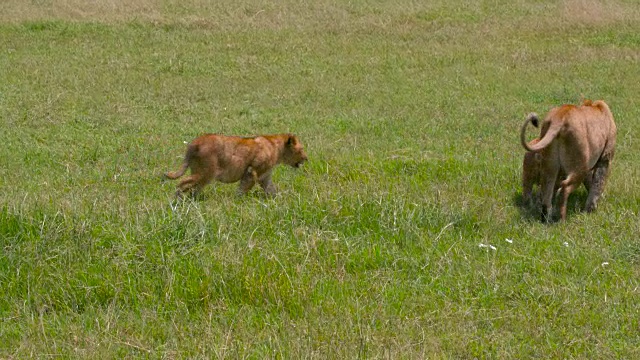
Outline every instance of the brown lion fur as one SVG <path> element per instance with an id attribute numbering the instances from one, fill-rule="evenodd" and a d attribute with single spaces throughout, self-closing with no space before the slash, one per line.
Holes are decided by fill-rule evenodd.
<path id="1" fill-rule="evenodd" d="M 561 192 L 560 205 L 560 218 L 566 220 L 567 201 L 571 192 L 584 181 L 588 188 L 588 196 L 585 207 L 586 212 L 594 211 L 603 192 L 615 151 L 616 135 L 617 131 L 613 116 L 607 104 L 603 100 L 595 101 L 585 100 L 581 106 L 565 105 L 551 109 L 542 123 L 539 140 L 532 144 L 525 141 L 526 126 L 531 123 L 535 126 L 539 119 L 535 113 L 530 114 L 521 128 L 521 144 L 527 151 L 540 154 L 540 183 L 542 207 L 541 217 L 548 222 L 551 218 L 553 197 L 557 186 Z"/>
<path id="2" fill-rule="evenodd" d="M 181 168 L 175 172 L 168 172 L 164 176 L 169 179 L 176 179 L 184 175 L 187 169 L 191 170 L 190 175 L 180 181 L 176 195 L 181 198 L 184 193 L 198 194 L 206 184 L 214 180 L 226 183 L 240 182 L 238 190 L 239 194 L 246 194 L 257 182 L 268 195 L 275 195 L 276 189 L 271 180 L 272 169 L 278 164 L 282 163 L 297 168 L 308 159 L 302 144 L 296 135 L 287 134 L 266 135 L 246 138 L 246 137 L 227 136 L 215 134 L 206 134 L 198 137 L 189 144 Z"/>
<path id="3" fill-rule="evenodd" d="M 531 151 L 527 151 L 524 155 L 522 169 L 522 189 L 523 201 L 525 205 L 540 204 L 540 189 L 534 199 L 534 186 L 540 187 L 541 181 L 541 172 L 542 154 Z M 585 177 L 583 183 L 588 192 L 589 190 L 593 173 L 593 169 L 589 175 Z M 554 187 L 554 194 L 560 187 L 561 181 L 566 175 L 561 171 Z M 530 141 L 527 145 L 532 146 L 539 142 L 539 137 Z"/>

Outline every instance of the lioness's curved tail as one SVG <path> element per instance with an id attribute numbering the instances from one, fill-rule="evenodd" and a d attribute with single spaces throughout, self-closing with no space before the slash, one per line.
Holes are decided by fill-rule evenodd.
<path id="1" fill-rule="evenodd" d="M 533 113 L 530 113 L 522 126 L 521 131 L 520 138 L 522 146 L 528 151 L 539 152 L 548 146 L 555 138 L 559 132 L 562 126 L 561 124 L 555 121 L 552 121 L 550 126 L 544 136 L 538 143 L 532 144 L 527 143 L 525 135 L 527 125 L 531 122 L 534 127 L 538 127 L 540 121 L 537 114 Z"/>
<path id="2" fill-rule="evenodd" d="M 183 176 L 189 166 L 192 158 L 197 151 L 199 146 L 193 144 L 189 144 L 182 164 L 178 171 L 173 171 L 165 173 L 164 176 L 165 179 L 171 179 L 173 180 Z"/>

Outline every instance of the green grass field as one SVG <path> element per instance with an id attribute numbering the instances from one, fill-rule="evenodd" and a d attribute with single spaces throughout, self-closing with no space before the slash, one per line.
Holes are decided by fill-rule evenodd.
<path id="1" fill-rule="evenodd" d="M 633 134 L 640 124 L 640 8 L 635 0 L 501 1 L 415 0 L 223 1 L 140 0 L 136 1 L 5 0 L 0 5 L 0 358 L 375 358 L 638 358 L 640 354 L 640 172 L 638 136 Z M 534 212 L 521 206 L 519 129 L 528 112 L 543 114 L 552 106 L 580 101 L 581 97 L 608 101 L 618 125 L 617 153 L 605 194 L 596 214 L 581 213 L 587 192 L 582 188 L 571 196 L 568 222 L 545 225 Z M 238 198 L 235 185 L 215 184 L 206 188 L 203 199 L 171 206 L 176 182 L 160 182 L 161 173 L 179 168 L 186 142 L 204 132 L 244 135 L 292 132 L 300 137 L 311 160 L 300 171 L 280 166 L 273 175 L 280 194 L 271 200 L 258 190 Z"/>

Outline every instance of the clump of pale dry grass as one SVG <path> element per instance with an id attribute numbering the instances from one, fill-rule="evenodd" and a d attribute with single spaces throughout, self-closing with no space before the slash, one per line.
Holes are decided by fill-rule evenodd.
<path id="1" fill-rule="evenodd" d="M 198 28 L 223 30 L 252 28 L 269 30 L 300 29 L 319 31 L 333 31 L 365 29 L 369 31 L 379 29 L 404 33 L 419 33 L 423 31 L 433 31 L 431 25 L 443 26 L 442 22 L 453 21 L 453 26 L 460 28 L 465 27 L 450 17 L 456 12 L 464 18 L 485 18 L 479 29 L 495 29 L 496 19 L 502 30 L 514 27 L 520 32 L 528 30 L 545 31 L 575 27 L 600 27 L 622 22 L 633 23 L 640 21 L 640 8 L 632 4 L 614 0 L 564 0 L 557 3 L 541 5 L 523 2 L 519 5 L 541 15 L 534 24 L 507 10 L 509 6 L 500 11 L 469 2 L 456 9 L 446 0 L 423 2 L 412 0 L 402 0 L 391 3 L 368 1 L 355 3 L 348 1 L 319 0 L 311 2 L 301 2 L 294 0 L 271 1 L 265 0 L 254 1 L 232 0 L 209 1 L 205 0 L 101 0 L 36 0 L 32 1 L 14 0 L 0 1 L 0 23 L 14 24 L 23 22 L 56 20 L 82 22 L 119 23 L 135 21 L 161 25 L 177 25 Z"/>
<path id="2" fill-rule="evenodd" d="M 0 22 L 11 23 L 18 23 L 24 21 L 51 20 L 55 19 L 79 21 L 103 21 L 107 22 L 129 20 L 133 18 L 152 19 L 160 19 L 162 11 L 162 0 L 138 0 L 134 1 L 120 0 L 108 0 L 100 1 L 82 0 L 38 1 L 7 0 L 0 3 Z"/>
<path id="3" fill-rule="evenodd" d="M 275 24 L 284 21 L 289 21 L 298 17 L 308 17 L 307 8 L 314 5 L 299 5 L 295 2 L 281 2 L 275 3 L 267 1 L 250 2 L 220 1 L 213 2 L 201 0 L 182 1 L 164 0 L 106 0 L 102 1 L 90 0 L 25 1 L 19 0 L 7 0 L 0 3 L 0 22 L 13 23 L 27 21 L 60 19 L 58 20 L 113 22 L 136 20 L 147 20 L 155 22 L 215 22 L 225 18 L 229 20 L 241 20 L 259 22 L 269 21 Z M 339 13 L 331 13 L 335 18 Z M 324 10 L 330 9 L 323 5 Z"/>
<path id="4" fill-rule="evenodd" d="M 640 9 L 637 5 L 633 5 L 629 3 L 623 3 L 616 1 L 588 0 L 566 0 L 562 2 L 561 11 L 561 15 L 563 19 L 571 24 L 576 24 L 588 26 L 603 26 L 615 23 L 637 21 L 640 19 Z"/>
<path id="5" fill-rule="evenodd" d="M 364 7 L 353 7 L 349 3 L 337 4 L 331 1 L 323 0 L 307 3 L 302 3 L 292 0 L 275 2 L 269 1 L 241 1 L 225 0 L 212 2 L 204 0 L 179 1 L 175 0 L 107 0 L 103 1 L 91 0 L 24 1 L 20 0 L 7 0 L 0 3 L 0 23 L 18 23 L 31 21 L 54 20 L 112 23 L 135 21 L 149 22 L 155 24 L 176 24 L 204 28 L 215 28 L 222 29 L 242 27 L 250 27 L 262 29 L 274 29 L 312 27 L 322 24 L 336 26 L 342 26 L 356 22 L 367 21 L 367 17 L 361 11 Z"/>

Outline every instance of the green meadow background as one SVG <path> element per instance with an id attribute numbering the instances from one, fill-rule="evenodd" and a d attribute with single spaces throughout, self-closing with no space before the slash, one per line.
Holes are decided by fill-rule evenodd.
<path id="1" fill-rule="evenodd" d="M 0 358 L 374 358 L 640 358 L 640 172 L 638 130 L 640 123 L 640 6 L 636 0 L 494 1 L 433 0 L 319 0 L 313 1 L 183 0 L 3 0 L 0 11 Z M 572 195 L 567 223 L 540 224 L 536 212 L 521 205 L 520 175 L 523 152 L 517 136 L 527 112 L 543 114 L 554 105 L 579 102 L 581 98 L 606 100 L 618 124 L 617 152 L 606 191 L 596 214 L 580 212 L 587 195 L 583 188 Z M 161 173 L 179 167 L 187 141 L 204 132 L 243 135 L 290 132 L 299 135 L 311 160 L 299 170 L 279 166 L 273 175 L 280 194 L 271 200 L 258 190 L 238 198 L 235 185 L 215 184 L 206 188 L 203 199 L 172 204 L 176 182 L 160 182 Z"/>

